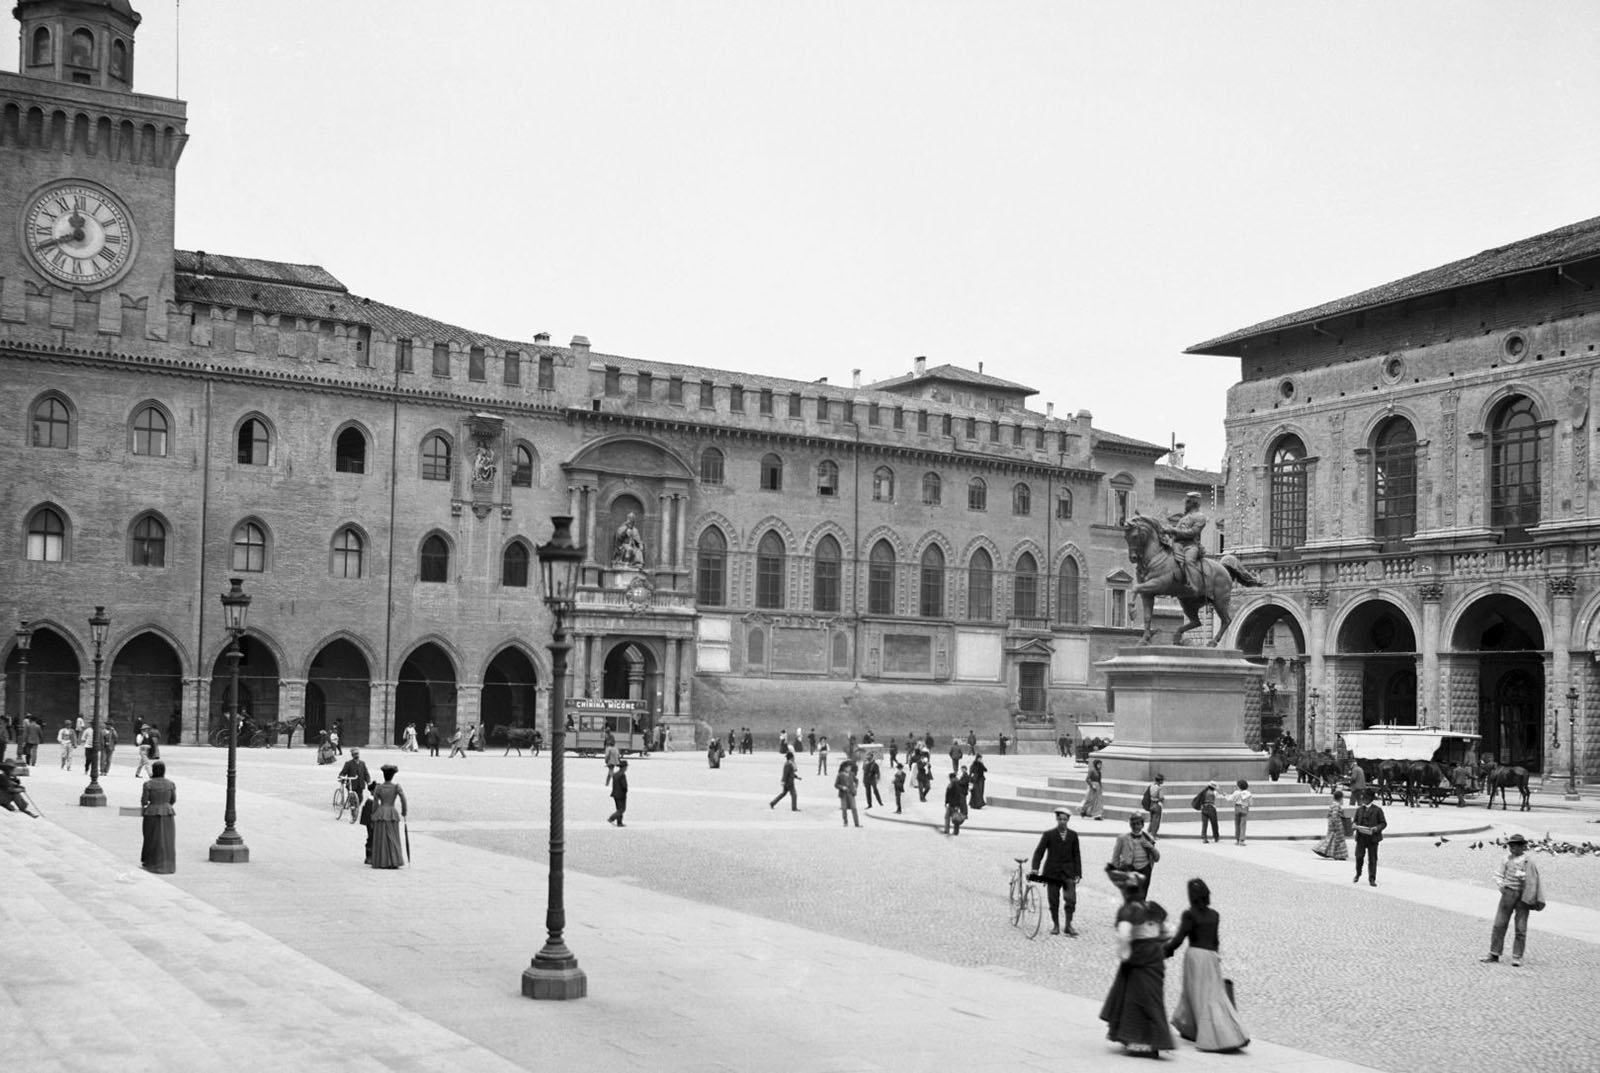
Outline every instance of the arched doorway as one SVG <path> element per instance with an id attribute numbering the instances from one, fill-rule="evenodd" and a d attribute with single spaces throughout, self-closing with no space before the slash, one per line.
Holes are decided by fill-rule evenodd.
<path id="1" fill-rule="evenodd" d="M 243 657 L 239 665 L 239 707 L 258 727 L 279 721 L 279 696 L 280 670 L 273 652 L 263 643 L 247 634 L 239 642 Z M 231 683 L 231 667 L 225 645 L 213 664 L 210 693 L 210 719 L 204 740 L 209 740 L 210 734 L 218 729 L 227 727 L 226 712 L 229 706 Z"/>
<path id="2" fill-rule="evenodd" d="M 1261 743 L 1270 744 L 1286 731 L 1299 743 L 1307 743 L 1305 671 L 1306 644 L 1302 627 L 1291 611 L 1281 606 L 1269 604 L 1255 609 L 1246 615 L 1238 631 L 1236 646 L 1259 665 L 1261 677 L 1255 687 L 1246 696 L 1246 726 L 1259 725 Z"/>
<path id="3" fill-rule="evenodd" d="M 498 653 L 485 672 L 481 697 L 481 714 L 485 743 L 492 740 L 493 728 L 499 726 L 536 727 L 536 671 L 530 658 L 518 649 L 508 648 Z"/>
<path id="4" fill-rule="evenodd" d="M 84 692 L 80 700 L 80 683 L 85 671 L 72 644 L 49 626 L 35 625 L 27 660 L 26 711 L 39 724 L 45 741 L 52 741 L 63 722 L 72 723 L 90 702 L 89 693 Z M 8 719 L 20 718 L 21 659 L 14 644 L 5 666 L 7 680 L 6 715 Z M 92 689 L 91 685 L 84 683 L 84 690 Z"/>
<path id="5" fill-rule="evenodd" d="M 649 730 L 653 729 L 660 714 L 660 670 L 655 655 L 646 643 L 635 641 L 624 641 L 612 648 L 605 660 L 602 696 L 606 699 L 632 699 L 646 702 L 650 713 Z"/>
<path id="6" fill-rule="evenodd" d="M 1534 771 L 1542 771 L 1544 740 L 1544 636 L 1538 618 L 1526 604 L 1514 596 L 1494 594 L 1475 601 L 1463 613 L 1450 639 L 1455 653 L 1476 653 L 1478 664 L 1480 752 L 1488 752 L 1502 763 L 1520 765 Z"/>
<path id="7" fill-rule="evenodd" d="M 421 741 L 429 722 L 435 724 L 441 742 L 447 742 L 456 729 L 457 675 L 452 661 L 442 648 L 431 642 L 420 646 L 409 655 L 401 667 L 396 690 L 394 740 L 398 744 L 407 723 L 415 724 Z"/>
<path id="8" fill-rule="evenodd" d="M 153 632 L 144 632 L 134 637 L 121 647 L 111 665 L 107 717 L 122 742 L 130 742 L 140 723 L 147 723 L 156 728 L 163 739 L 168 739 L 174 719 L 181 724 L 183 679 L 181 662 L 175 650 L 165 638 Z"/>
<path id="9" fill-rule="evenodd" d="M 371 677 L 368 661 L 358 646 L 343 638 L 330 641 L 314 656 L 309 669 L 305 709 L 304 744 L 317 745 L 321 733 L 339 723 L 341 745 L 367 745 L 371 739 L 370 714 Z"/>
<path id="10" fill-rule="evenodd" d="M 1385 600 L 1369 600 L 1356 607 L 1346 618 L 1339 631 L 1337 651 L 1342 655 L 1358 655 L 1361 672 L 1361 709 L 1359 726 L 1388 725 L 1413 726 L 1417 724 L 1417 648 L 1415 634 L 1408 618 L 1396 605 Z"/>

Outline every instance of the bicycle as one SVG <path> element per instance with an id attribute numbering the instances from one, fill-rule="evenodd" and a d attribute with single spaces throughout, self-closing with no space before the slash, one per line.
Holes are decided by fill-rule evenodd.
<path id="1" fill-rule="evenodd" d="M 353 825 L 357 820 L 360 807 L 360 798 L 353 781 L 346 778 L 340 778 L 334 793 L 332 802 L 337 820 L 343 819 L 345 811 L 348 810 L 350 815 L 349 820 Z"/>
<path id="2" fill-rule="evenodd" d="M 1012 925 L 1022 931 L 1030 940 L 1036 937 L 1042 928 L 1043 906 L 1037 879 L 1026 871 L 1027 857 L 1014 858 L 1017 867 L 1008 873 L 1010 878 L 1008 896 L 1010 917 Z"/>

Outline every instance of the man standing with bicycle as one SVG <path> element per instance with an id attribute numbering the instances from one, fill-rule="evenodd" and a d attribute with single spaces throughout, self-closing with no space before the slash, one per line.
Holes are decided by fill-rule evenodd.
<path id="1" fill-rule="evenodd" d="M 362 797 L 371 780 L 368 768 L 360 758 L 359 748 L 352 747 L 349 757 L 341 768 L 338 777 L 345 787 L 356 794 L 355 807 L 352 811 L 352 821 L 359 810 Z"/>
<path id="2" fill-rule="evenodd" d="M 1081 856 L 1078 835 L 1069 828 L 1071 810 L 1064 806 L 1055 809 L 1056 827 L 1043 833 L 1032 857 L 1032 870 L 1046 884 L 1049 910 L 1052 921 L 1051 935 L 1064 933 L 1070 937 L 1077 937 L 1072 921 L 1076 906 L 1076 887 L 1082 876 Z M 1060 912 L 1063 902 L 1065 911 L 1064 930 Z"/>

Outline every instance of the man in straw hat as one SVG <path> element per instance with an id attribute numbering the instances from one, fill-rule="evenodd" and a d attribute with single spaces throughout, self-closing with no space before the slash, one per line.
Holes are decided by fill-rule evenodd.
<path id="1" fill-rule="evenodd" d="M 1527 839 L 1519 833 L 1510 835 L 1506 842 L 1508 853 L 1495 874 L 1495 880 L 1500 892 L 1500 899 L 1491 933 L 1490 952 L 1479 960 L 1490 963 L 1499 962 L 1502 953 L 1507 926 L 1514 918 L 1515 926 L 1511 965 L 1520 966 L 1524 955 L 1529 911 L 1543 910 L 1544 905 L 1541 878 L 1536 864 L 1526 855 Z"/>

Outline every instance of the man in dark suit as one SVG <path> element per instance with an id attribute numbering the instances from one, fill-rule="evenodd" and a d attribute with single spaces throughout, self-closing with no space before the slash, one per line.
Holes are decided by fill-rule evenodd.
<path id="1" fill-rule="evenodd" d="M 611 795 L 616 806 L 615 810 L 608 818 L 607 823 L 614 823 L 618 828 L 625 826 L 624 817 L 627 805 L 628 791 L 628 784 L 627 773 L 628 763 L 625 759 L 619 761 L 617 768 L 611 779 Z"/>
<path id="2" fill-rule="evenodd" d="M 345 785 L 356 792 L 358 806 L 368 786 L 372 781 L 367 767 L 360 757 L 359 748 L 352 748 L 349 757 L 341 768 L 338 776 Z M 352 815 L 352 821 L 356 816 Z"/>
<path id="3" fill-rule="evenodd" d="M 1052 920 L 1052 935 L 1064 932 L 1059 911 L 1063 902 L 1065 910 L 1064 933 L 1071 938 L 1079 935 L 1071 925 L 1076 905 L 1076 887 L 1082 876 L 1080 848 L 1077 834 L 1069 829 L 1070 811 L 1066 806 L 1055 809 L 1056 827 L 1043 833 L 1033 854 L 1031 870 L 1042 877 L 1046 885 L 1049 910 Z"/>
<path id="4" fill-rule="evenodd" d="M 1353 824 L 1356 837 L 1355 872 L 1353 882 L 1360 882 L 1365 862 L 1370 886 L 1376 886 L 1376 875 L 1378 863 L 1378 845 L 1383 837 L 1383 831 L 1386 827 L 1386 817 L 1381 807 L 1375 803 L 1373 790 L 1367 789 L 1362 792 L 1362 804 L 1356 811 Z"/>
<path id="5" fill-rule="evenodd" d="M 781 792 L 769 804 L 769 808 L 775 809 L 776 804 L 786 796 L 791 799 L 791 811 L 799 811 L 795 781 L 801 778 L 798 774 L 793 753 L 786 755 L 781 777 Z"/>

